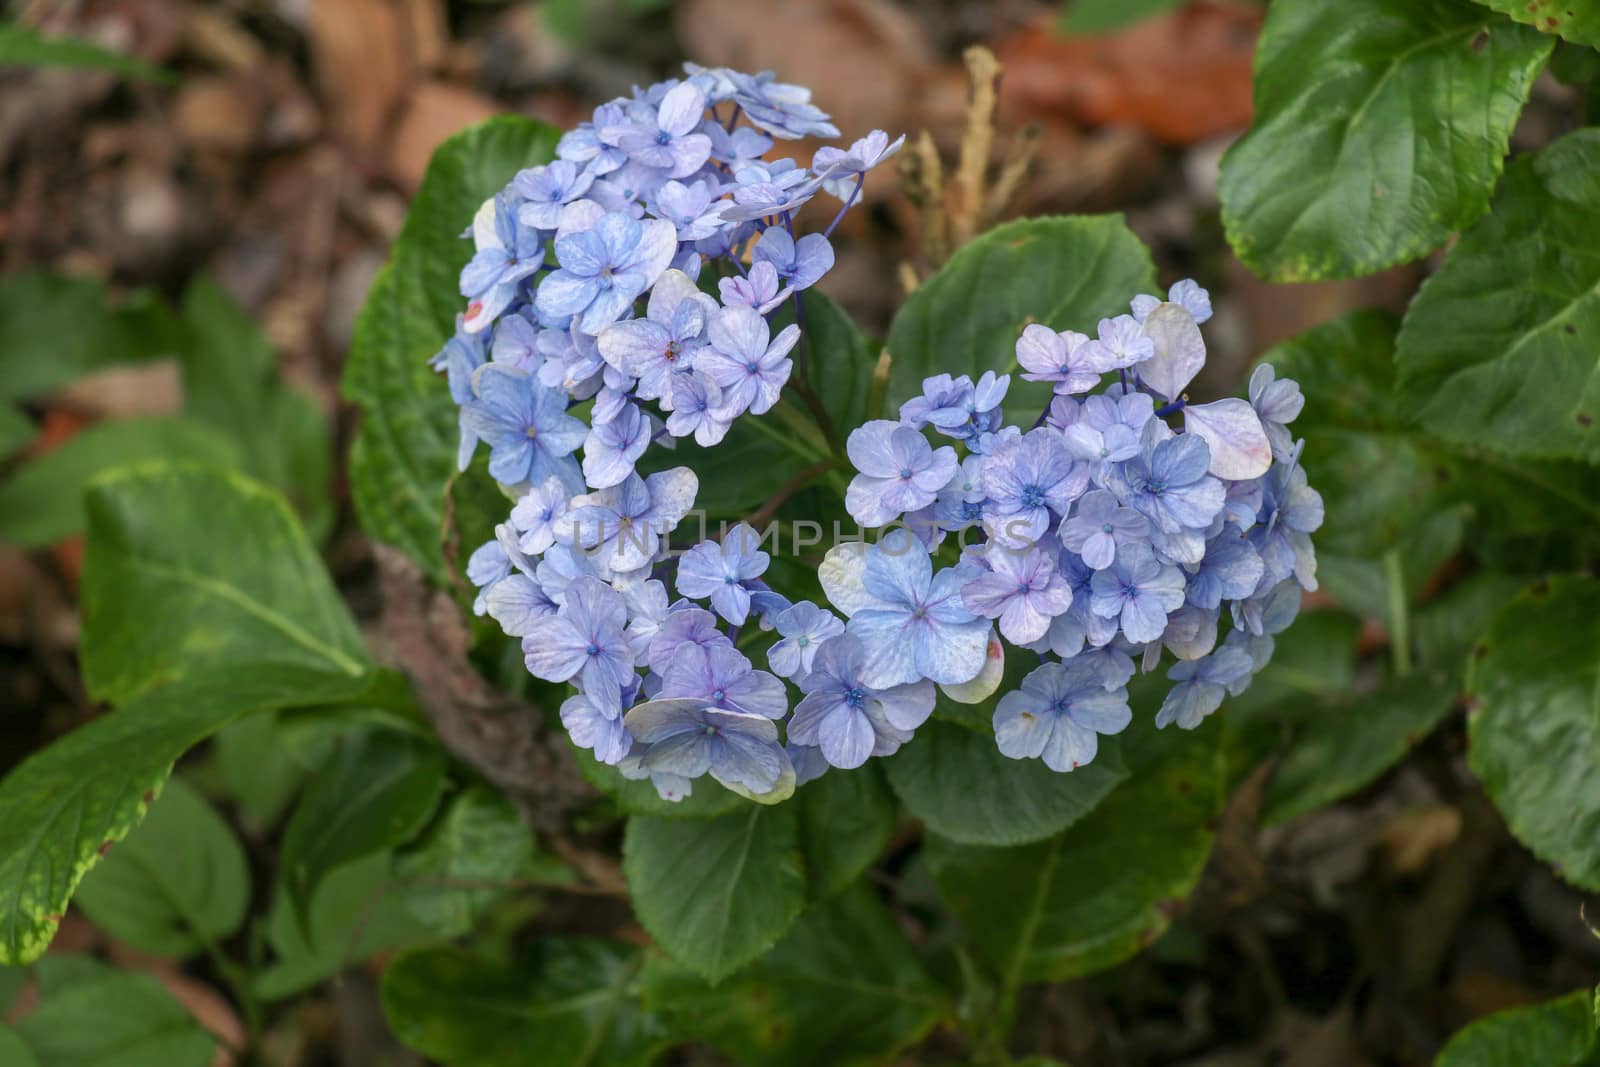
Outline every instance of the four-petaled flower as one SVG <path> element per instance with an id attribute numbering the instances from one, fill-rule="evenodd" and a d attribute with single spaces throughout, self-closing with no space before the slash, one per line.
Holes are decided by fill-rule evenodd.
<path id="1" fill-rule="evenodd" d="M 1092 761 L 1097 753 L 1099 734 L 1115 735 L 1127 727 L 1132 719 L 1126 688 L 1106 686 L 1099 672 L 1086 662 L 1078 661 L 1068 664 L 1047 662 L 1025 677 L 1018 690 L 1002 696 L 992 717 L 998 747 L 1003 754 L 1014 759 L 1039 758 L 1052 770 L 1066 773 Z"/>
<path id="2" fill-rule="evenodd" d="M 866 652 L 857 638 L 847 635 L 829 639 L 817 653 L 812 670 L 797 682 L 806 695 L 798 704 L 787 734 L 792 743 L 819 747 L 827 763 L 838 768 L 849 769 L 861 766 L 870 756 L 892 755 L 930 715 L 935 701 L 934 685 L 927 680 L 881 689 L 868 686 L 863 679 Z"/>

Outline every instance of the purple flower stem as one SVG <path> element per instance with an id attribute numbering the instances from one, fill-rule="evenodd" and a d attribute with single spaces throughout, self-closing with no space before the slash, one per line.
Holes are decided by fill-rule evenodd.
<path id="1" fill-rule="evenodd" d="M 824 237 L 830 236 L 850 208 L 856 201 L 861 191 L 864 181 L 865 173 L 857 174 L 856 182 L 849 196 L 830 223 L 823 232 Z"/>

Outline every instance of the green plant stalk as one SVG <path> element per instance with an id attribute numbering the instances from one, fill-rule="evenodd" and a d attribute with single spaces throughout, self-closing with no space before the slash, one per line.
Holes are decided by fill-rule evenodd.
<path id="1" fill-rule="evenodd" d="M 1395 676 L 1399 678 L 1407 677 L 1411 673 L 1413 666 L 1410 638 L 1409 604 L 1405 586 L 1404 568 L 1398 549 L 1390 549 L 1385 553 L 1383 560 L 1388 596 L 1388 607 L 1391 651 Z"/>

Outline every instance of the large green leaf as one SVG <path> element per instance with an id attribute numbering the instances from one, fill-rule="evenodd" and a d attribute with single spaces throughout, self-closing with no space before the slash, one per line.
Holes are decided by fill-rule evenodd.
<path id="1" fill-rule="evenodd" d="M 1599 1044 L 1594 991 L 1584 989 L 1541 1004 L 1502 1011 L 1477 1021 L 1454 1035 L 1434 1061 L 1437 1067 L 1590 1067 Z"/>
<path id="2" fill-rule="evenodd" d="M 1223 219 L 1231 245 L 1248 266 L 1271 281 L 1296 281 L 1367 274 L 1425 254 L 1482 215 L 1501 170 L 1513 126 L 1552 44 L 1551 39 L 1493 14 L 1467 0 L 1277 0 L 1271 5 L 1258 47 L 1254 88 L 1256 114 L 1251 128 L 1223 159 L 1220 186 Z"/>
<path id="3" fill-rule="evenodd" d="M 1600 129 L 1588 129 L 1569 135 L 1534 156 L 1519 159 L 1511 166 L 1492 213 L 1465 235 L 1415 299 L 1400 331 L 1396 356 L 1406 403 L 1425 427 L 1444 439 L 1520 457 L 1577 459 L 1600 463 L 1600 370 L 1600 248 L 1584 237 L 1600 230 Z"/>
<path id="4" fill-rule="evenodd" d="M 166 957 L 184 957 L 233 934 L 244 919 L 249 901 L 249 872 L 243 850 L 228 825 L 193 788 L 179 779 L 168 784 L 140 827 L 112 851 L 86 876 L 75 898 L 90 919 L 118 939 L 143 952 Z"/>
<path id="5" fill-rule="evenodd" d="M 384 973 L 381 990 L 384 1009 L 397 1038 L 423 1055 L 453 1067 L 499 1067 L 504 1064 L 535 1062 L 545 1067 L 644 1067 L 670 1042 L 658 1021 L 638 1008 L 635 985 L 641 961 L 638 949 L 614 942 L 574 938 L 544 938 L 509 962 L 477 956 L 459 948 L 444 947 L 414 951 L 398 958 Z"/>
<path id="6" fill-rule="evenodd" d="M 940 894 L 971 934 L 981 952 L 996 966 L 1008 988 L 1022 981 L 1060 980 L 1112 967 L 1151 942 L 1170 923 L 1173 907 L 1197 882 L 1210 851 L 1213 821 L 1222 808 L 1225 778 L 1219 746 L 1220 727 L 1208 723 L 1196 731 L 1155 731 L 1143 714 L 1124 736 L 1131 777 L 1086 818 L 1050 840 L 1022 847 L 996 848 L 960 845 L 931 835 L 927 852 Z"/>
<path id="7" fill-rule="evenodd" d="M 505 894 L 514 879 L 528 874 L 535 858 L 533 833 L 506 797 L 484 786 L 473 785 L 455 797 L 415 849 L 400 856 L 395 874 L 405 883 L 404 901 L 414 916 L 447 937 L 469 933 L 485 908 Z M 570 875 L 552 861 L 545 861 L 544 870 L 559 879 Z"/>
<path id="8" fill-rule="evenodd" d="M 719 980 L 768 949 L 790 927 L 805 905 L 807 887 L 794 804 L 783 804 L 715 818 L 691 820 L 636 816 L 628 821 L 623 851 L 623 865 L 639 922 L 674 959 L 712 981 Z"/>
<path id="9" fill-rule="evenodd" d="M 252 711 L 350 701 L 367 691 L 370 664 L 355 627 L 314 552 L 281 497 L 241 476 L 193 467 L 148 464 L 114 473 L 92 487 L 88 498 L 89 530 L 82 593 L 85 621 L 81 651 L 86 679 L 96 696 L 124 706 L 28 757 L 0 786 L 0 963 L 27 962 L 44 950 L 75 887 L 106 845 L 120 840 L 140 821 L 178 756 L 225 725 Z"/>
<path id="10" fill-rule="evenodd" d="M 228 468 L 239 467 L 242 455 L 231 439 L 210 427 L 191 418 L 168 416 L 108 421 L 91 426 L 53 450 L 27 463 L 0 487 L 0 539 L 31 547 L 46 546 L 84 529 L 84 489 L 93 478 L 107 470 L 162 458 L 196 460 Z"/>
<path id="11" fill-rule="evenodd" d="M 1587 889 L 1600 891 L 1600 702 L 1600 582 L 1586 578 L 1566 578 L 1538 584 L 1510 604 L 1497 618 L 1488 635 L 1474 651 L 1467 679 L 1468 691 L 1477 704 L 1469 721 L 1471 765 L 1515 835 L 1570 883 Z"/>
<path id="12" fill-rule="evenodd" d="M 0 964 L 22 964 L 38 958 L 50 941 L 76 886 L 107 845 L 119 841 L 141 821 L 179 756 L 223 726 L 250 712 L 302 703 L 334 702 L 359 693 L 359 680 L 284 665 L 261 671 L 220 668 L 210 673 L 191 669 L 182 680 L 152 691 L 95 720 L 30 756 L 0 782 L 0 933 Z"/>
<path id="13" fill-rule="evenodd" d="M 1600 48 L 1600 4 L 1593 0 L 1478 0 L 1483 4 L 1546 33 L 1556 34 L 1569 41 Z"/>
<path id="14" fill-rule="evenodd" d="M 38 429 L 34 422 L 25 413 L 9 403 L 0 403 L 0 459 L 8 458 L 28 445 L 37 434 Z"/>
<path id="15" fill-rule="evenodd" d="M 0 67 L 54 67 L 101 71 L 133 80 L 171 83 L 177 80 L 170 72 L 132 56 L 106 49 L 83 39 L 62 35 L 44 35 L 31 27 L 9 22 L 0 22 Z"/>
<path id="16" fill-rule="evenodd" d="M 38 271 L 27 271 L 0 279 L 0 398 L 25 399 L 45 395 L 79 376 L 112 365 L 181 354 L 185 335 L 175 316 L 157 296 L 145 290 L 114 301 L 103 283 L 92 279 L 69 277 Z"/>
<path id="17" fill-rule="evenodd" d="M 371 667 L 359 633 L 304 531 L 279 495 L 242 476 L 187 466 L 153 465 L 116 472 L 92 488 L 88 497 L 89 533 L 84 570 L 82 659 L 85 678 L 96 697 L 118 703 L 157 685 L 197 671 L 227 668 L 261 674 L 283 668 L 359 681 Z"/>
<path id="18" fill-rule="evenodd" d="M 432 816 L 443 787 L 445 764 L 442 751 L 406 734 L 382 729 L 365 729 L 344 735 L 304 792 L 284 832 L 281 860 L 283 883 L 307 924 L 316 889 L 330 871 L 371 854 L 390 851 L 414 837 Z"/>
<path id="19" fill-rule="evenodd" d="M 402 548 L 434 578 L 443 581 L 447 569 L 439 545 L 446 483 L 455 468 L 456 410 L 443 380 L 426 365 L 453 333 L 455 317 L 465 305 L 458 294 L 458 273 L 470 256 L 470 245 L 460 239 L 481 202 L 507 184 L 519 169 L 547 160 L 553 152 L 558 131 L 528 119 L 507 116 L 491 120 L 458 134 L 437 148 L 402 231 L 359 316 L 343 383 L 344 395 L 362 409 L 362 423 L 350 459 L 353 495 L 364 527 L 376 539 Z"/>
<path id="20" fill-rule="evenodd" d="M 833 429 L 841 444 L 850 431 L 879 414 L 868 410 L 874 373 L 881 346 L 867 337 L 837 303 L 819 291 L 805 292 L 806 331 L 802 344 L 808 348 L 810 382 L 833 423 Z"/>
<path id="21" fill-rule="evenodd" d="M 1275 769 L 1265 798 L 1265 822 L 1281 822 L 1329 804 L 1368 785 L 1398 761 L 1445 717 L 1457 697 L 1457 671 L 1431 670 L 1408 676 L 1350 700 L 1321 702 L 1298 708 L 1292 744 Z"/>
<path id="22" fill-rule="evenodd" d="M 52 956 L 37 967 L 41 996 L 39 1006 L 19 1021 L 16 1029 L 42 1067 L 205 1067 L 212 1061 L 217 1041 L 151 975 L 121 971 L 84 956 Z"/>
<path id="23" fill-rule="evenodd" d="M 243 454 L 243 470 L 283 491 L 315 535 L 324 534 L 333 521 L 329 484 L 333 450 L 324 416 L 313 398 L 286 385 L 279 374 L 277 357 L 261 328 L 219 285 L 203 276 L 191 284 L 184 297 L 183 314 L 190 338 L 184 352 L 185 412 L 234 438 Z"/>
<path id="24" fill-rule="evenodd" d="M 833 771 L 800 787 L 795 801 L 799 804 L 802 845 L 813 898 L 826 898 L 843 890 L 880 856 L 894 834 L 899 809 L 878 768 L 870 763 L 853 771 Z"/>
<path id="25" fill-rule="evenodd" d="M 414 916 L 407 903 L 403 884 L 394 876 L 392 855 L 378 853 L 336 869 L 320 884 L 311 907 L 309 929 L 304 929 L 280 881 L 267 920 L 266 937 L 275 958 L 256 974 L 255 990 L 264 999 L 275 1000 L 296 994 L 377 953 L 437 943 L 440 933 Z"/>
<path id="26" fill-rule="evenodd" d="M 948 999 L 923 970 L 914 951 L 886 909 L 866 887 L 858 885 L 826 906 L 806 913 L 775 948 L 729 982 L 713 986 L 665 960 L 651 960 L 645 975 L 644 1002 L 677 1030 L 723 1049 L 745 1067 L 786 1067 L 887 1062 L 892 1051 L 916 1042 L 949 1011 Z"/>
<path id="27" fill-rule="evenodd" d="M 0 1063 L 10 1067 L 38 1067 L 38 1061 L 19 1033 L 11 1027 L 0 1021 Z"/>
<path id="28" fill-rule="evenodd" d="M 1012 760 L 999 752 L 992 734 L 971 730 L 936 719 L 919 730 L 915 738 L 885 763 L 890 783 L 911 814 L 922 820 L 929 830 L 949 840 L 974 845 L 1015 845 L 1049 838 L 1090 813 L 1128 774 L 1117 738 L 1102 738 L 1096 760 L 1067 774 L 1053 771 L 1038 760 Z"/>
<path id="29" fill-rule="evenodd" d="M 938 373 L 968 374 L 975 380 L 986 370 L 1004 373 L 1016 371 L 1015 343 L 1026 324 L 1037 322 L 1058 330 L 1071 328 L 1093 334 L 1100 318 L 1127 312 L 1132 296 L 1155 289 L 1155 271 L 1148 251 L 1119 215 L 1040 217 L 1000 225 L 966 245 L 907 299 L 892 323 L 887 345 L 893 357 L 888 402 L 894 407 L 921 392 L 924 378 Z M 1024 382 L 1014 373 L 1005 407 L 1011 422 L 1029 423 L 1051 398 L 1051 384 Z"/>

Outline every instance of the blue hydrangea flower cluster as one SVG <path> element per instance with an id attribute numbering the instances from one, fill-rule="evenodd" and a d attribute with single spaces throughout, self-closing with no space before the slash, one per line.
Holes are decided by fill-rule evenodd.
<path id="1" fill-rule="evenodd" d="M 759 75 L 688 65 L 685 75 L 606 104 L 560 140 L 554 162 L 524 170 L 480 208 L 468 233 L 476 250 L 459 279 L 466 306 L 455 335 L 434 359 L 460 408 L 460 467 L 487 445 L 489 471 L 516 500 L 506 522 L 469 558 L 468 577 L 480 589 L 474 608 L 523 641 L 527 668 L 537 677 L 574 686 L 560 714 L 574 741 L 632 778 L 649 778 L 666 799 L 688 796 L 693 780 L 708 773 L 730 789 L 770 802 L 789 795 L 798 779 L 792 752 L 779 738 L 791 701 L 782 677 L 843 680 L 850 664 L 834 650 L 816 674 L 818 648 L 844 631 L 840 620 L 810 604 L 792 605 L 761 580 L 770 559 L 748 525 L 681 553 L 669 552 L 667 534 L 691 511 L 699 485 L 687 466 L 642 476 L 635 467 L 651 444 L 690 437 L 703 447 L 718 444 L 740 416 L 770 411 L 789 378 L 804 319 L 803 296 L 835 263 L 829 235 L 858 198 L 867 173 L 903 144 L 878 130 L 846 148 L 822 147 L 807 165 L 771 152 L 778 141 L 840 135 L 805 89 Z M 752 619 L 783 634 L 764 672 L 736 648 L 740 630 Z M 908 697 L 893 707 L 874 696 L 871 712 L 906 737 L 919 720 Z M 822 231 L 799 235 L 796 212 L 823 196 L 841 203 Z M 792 302 L 795 322 L 774 333 L 771 323 Z M 804 735 L 815 713 L 789 723 L 789 739 Z M 840 699 L 864 704 L 866 696 L 846 686 Z"/>
<path id="2" fill-rule="evenodd" d="M 1023 379 L 1053 384 L 1052 401 L 1029 428 L 1001 424 L 1008 377 L 930 377 L 894 420 L 871 421 L 849 435 L 848 454 L 857 471 L 848 488 L 846 507 L 863 526 L 889 529 L 875 542 L 833 548 L 820 572 L 828 599 L 847 619 L 843 636 L 863 692 L 894 694 L 933 682 L 955 700 L 977 702 L 992 694 L 1001 680 L 1006 643 L 1038 655 L 1043 662 L 997 702 L 993 722 L 999 751 L 1012 758 L 1041 758 L 1052 770 L 1069 771 L 1094 759 L 1099 736 L 1118 733 L 1132 721 L 1126 686 L 1136 672 L 1156 671 L 1167 651 L 1176 659 L 1155 725 L 1193 729 L 1230 694 L 1238 695 L 1271 658 L 1274 638 L 1298 613 L 1302 590 L 1316 589 L 1316 562 L 1309 535 L 1322 524 L 1323 505 L 1298 462 L 1300 450 L 1288 428 L 1305 403 L 1297 385 L 1262 365 L 1251 378 L 1248 398 L 1192 404 L 1183 392 L 1206 362 L 1200 324 L 1211 316 L 1209 295 L 1190 280 L 1160 298 L 1143 294 L 1132 301 L 1132 313 L 1100 321 L 1096 337 L 1030 324 L 1016 344 Z M 818 734 L 823 759 L 846 767 L 861 748 Z"/>

